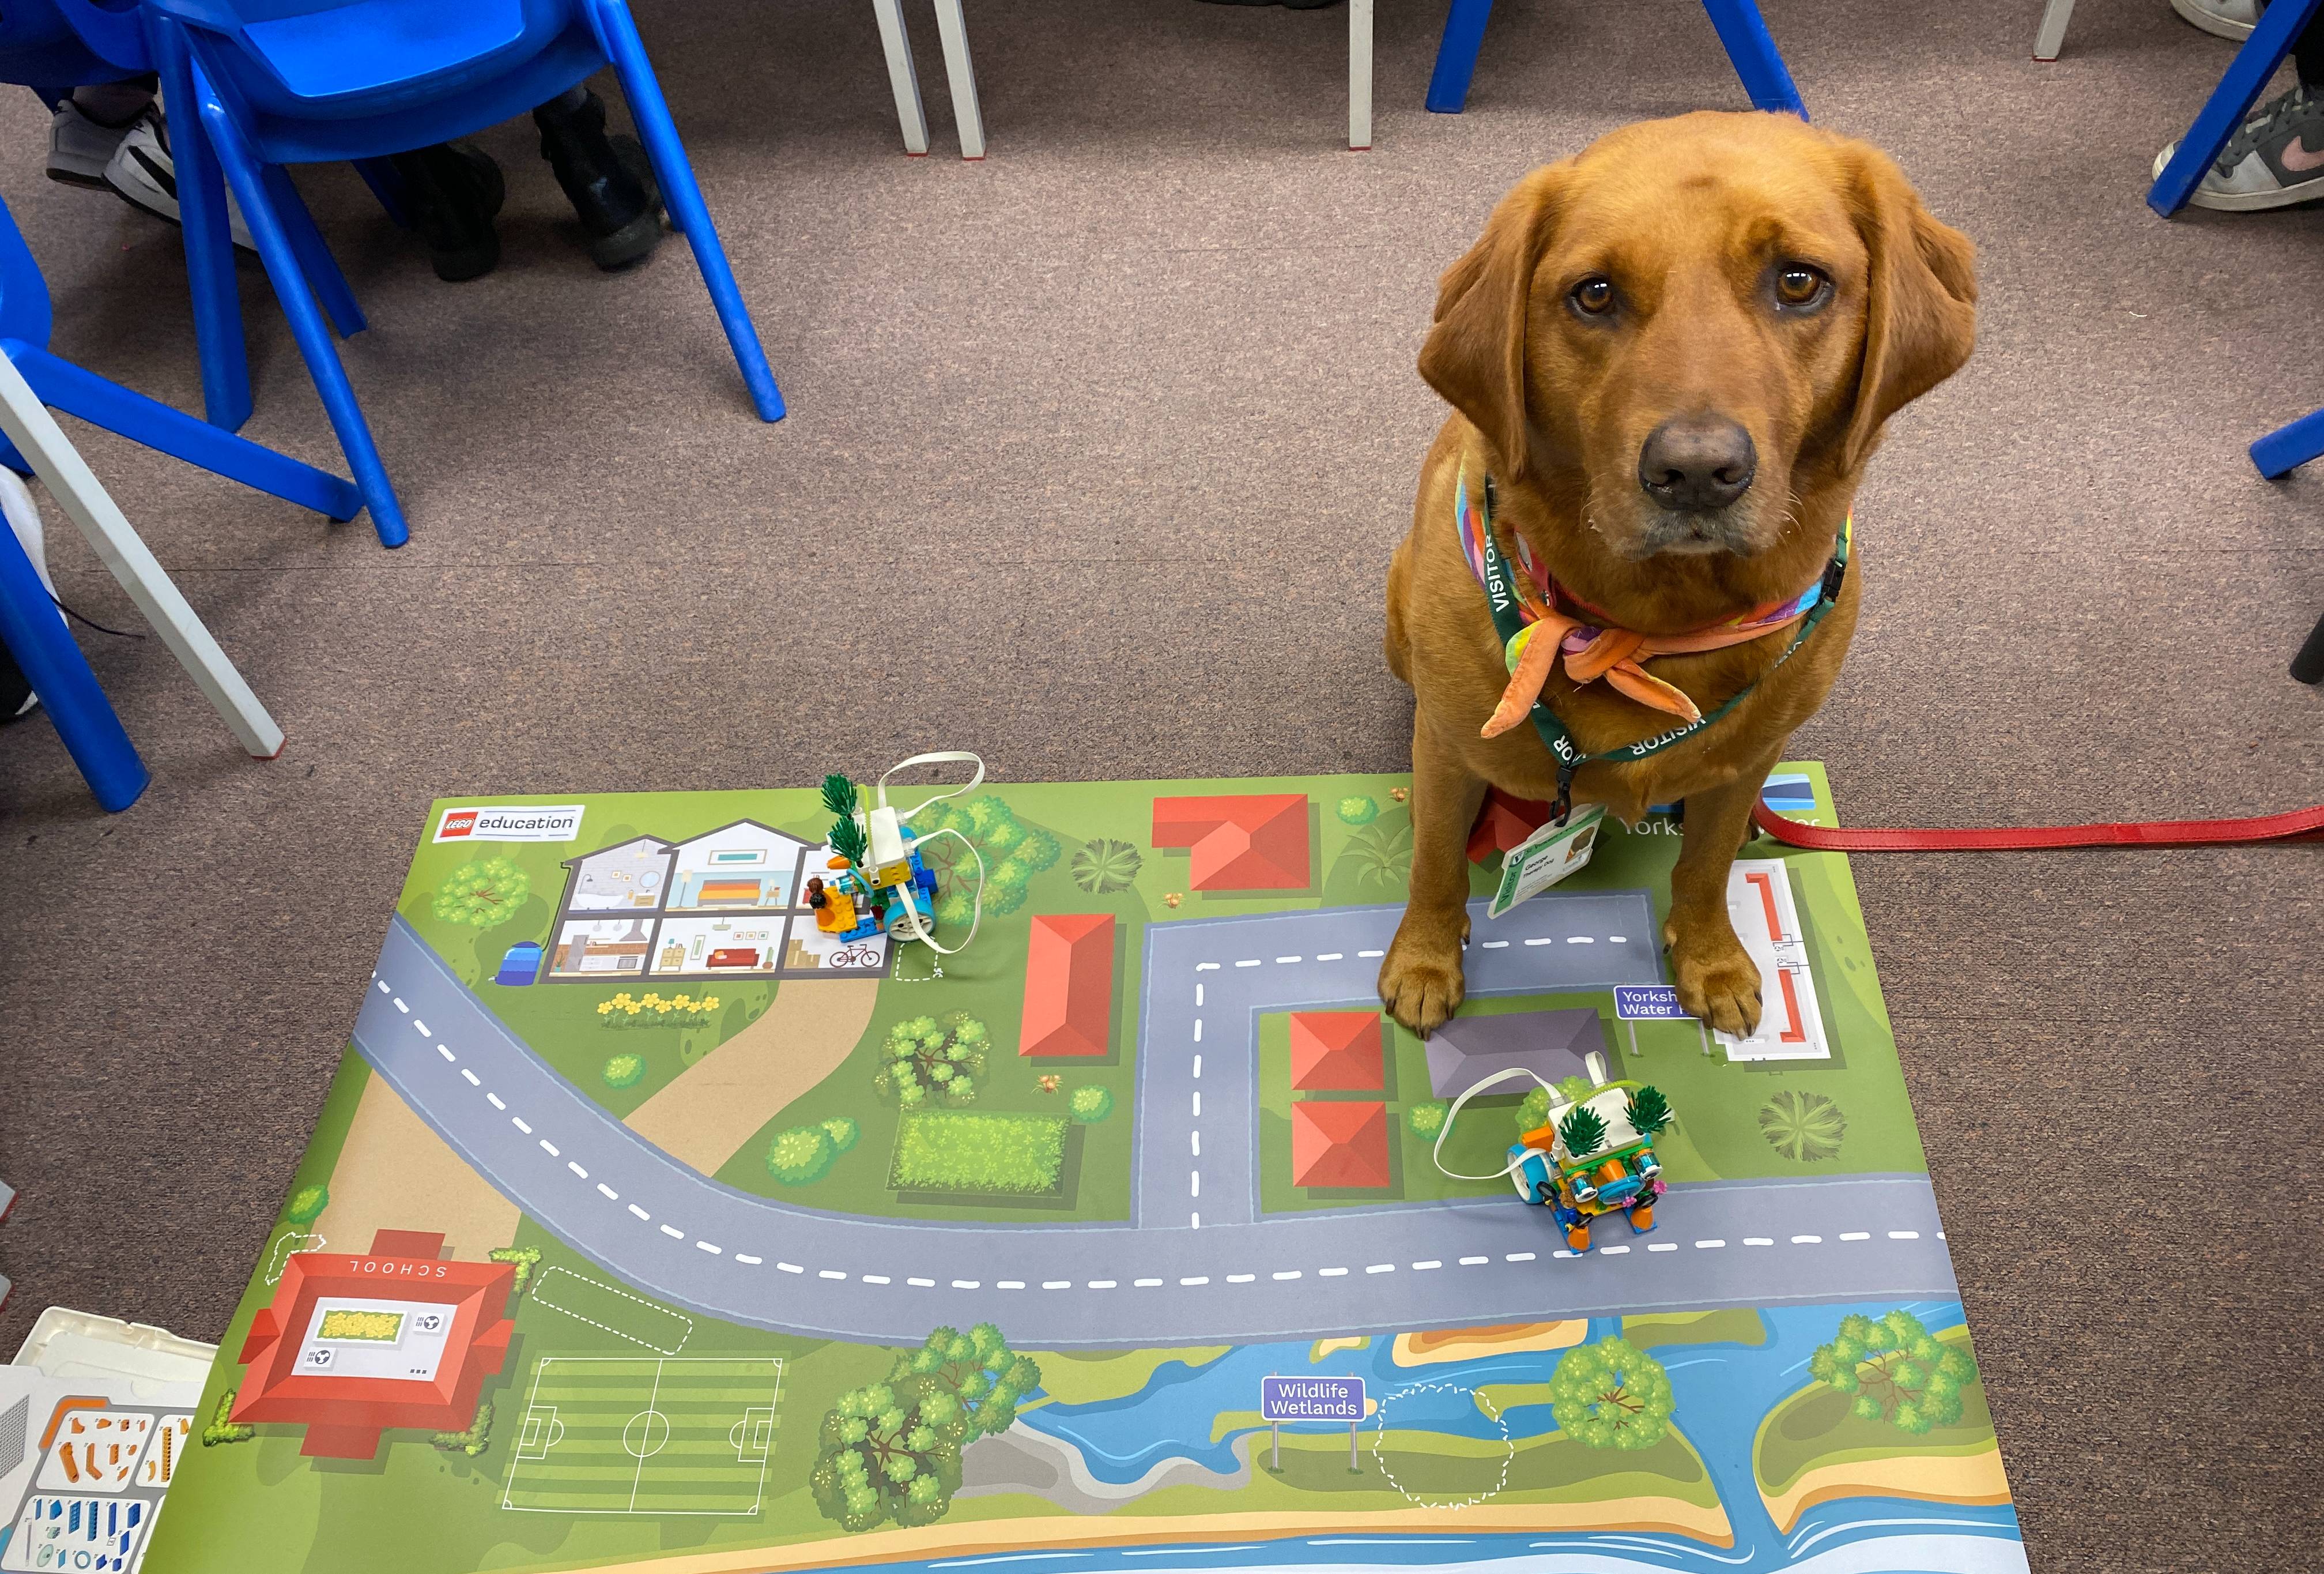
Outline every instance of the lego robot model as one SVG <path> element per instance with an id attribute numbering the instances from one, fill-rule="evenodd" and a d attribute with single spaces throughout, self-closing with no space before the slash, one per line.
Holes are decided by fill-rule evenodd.
<path id="1" fill-rule="evenodd" d="M 1521 1200 L 1549 1208 L 1575 1255 L 1590 1252 L 1592 1222 L 1609 1214 L 1625 1213 L 1635 1234 L 1647 1233 L 1655 1227 L 1655 1208 L 1665 1188 L 1653 1142 L 1674 1119 L 1665 1097 L 1653 1086 L 1608 1079 L 1604 1057 L 1592 1052 L 1584 1061 L 1591 1088 L 1578 1097 L 1566 1097 L 1545 1082 L 1552 1101 L 1544 1125 L 1525 1133 L 1508 1151 L 1508 1162 L 1498 1177 L 1444 1173 L 1467 1180 L 1510 1179 Z M 1511 1077 L 1538 1077 L 1518 1068 L 1497 1073 L 1464 1092 L 1453 1106 L 1438 1137 L 1439 1151 L 1462 1105 L 1486 1088 Z"/>
<path id="2" fill-rule="evenodd" d="M 942 751 L 908 757 L 881 777 L 875 788 L 876 803 L 866 804 L 846 775 L 833 773 L 823 782 L 824 805 L 836 817 L 828 839 L 832 851 L 825 874 L 807 879 L 804 893 L 821 933 L 845 943 L 886 933 L 892 941 L 916 940 L 944 955 L 956 954 L 971 942 L 980 921 L 984 866 L 980 850 L 961 832 L 946 827 L 922 836 L 908 822 L 930 804 L 973 791 L 984 778 L 982 758 L 963 751 Z M 937 880 L 920 855 L 923 844 L 948 836 L 959 838 L 977 864 L 978 884 L 969 931 L 957 945 L 946 946 L 935 939 Z M 932 795 L 909 810 L 899 810 L 888 803 L 889 778 L 909 766 L 955 762 L 973 763 L 975 771 L 968 783 Z"/>

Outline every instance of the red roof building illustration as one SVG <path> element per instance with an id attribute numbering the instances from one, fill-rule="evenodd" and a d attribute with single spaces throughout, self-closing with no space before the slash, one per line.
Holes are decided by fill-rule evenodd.
<path id="1" fill-rule="evenodd" d="M 1155 799 L 1152 842 L 1157 847 L 1190 849 L 1189 884 L 1197 891 L 1305 890 L 1311 884 L 1307 797 L 1296 793 L 1277 794 L 1164 797 Z"/>
<path id="2" fill-rule="evenodd" d="M 1469 838 L 1466 854 L 1471 862 L 1481 863 L 1495 853 L 1506 853 L 1516 847 L 1550 819 L 1552 805 L 1546 801 L 1522 800 L 1493 787 L 1489 792 Z"/>
<path id="3" fill-rule="evenodd" d="M 1109 1053 L 1112 1017 L 1115 920 L 1112 914 L 1040 914 L 1032 919 L 1019 1055 L 1032 1057 L 1098 1057 Z"/>
<path id="4" fill-rule="evenodd" d="M 464 1431 L 474 1421 L 483 1383 L 502 1369 L 514 1327 L 505 1310 L 515 1274 L 514 1264 L 441 1260 L 442 1235 L 382 1229 L 366 1255 L 314 1251 L 290 1255 L 273 1301 L 257 1314 L 239 1356 L 246 1371 L 230 1413 L 232 1421 L 304 1423 L 303 1455 L 366 1460 L 375 1457 L 383 1430 L 392 1428 Z"/>
<path id="5" fill-rule="evenodd" d="M 1384 1083 L 1381 1025 L 1379 1014 L 1365 1011 L 1296 1013 L 1290 1021 L 1290 1066 L 1292 1088 L 1300 1091 L 1358 1091 L 1379 1089 Z"/>
<path id="6" fill-rule="evenodd" d="M 1386 1106 L 1379 1101 L 1306 1100 L 1292 1105 L 1294 1184 L 1314 1188 L 1386 1188 L 1390 1182 Z"/>

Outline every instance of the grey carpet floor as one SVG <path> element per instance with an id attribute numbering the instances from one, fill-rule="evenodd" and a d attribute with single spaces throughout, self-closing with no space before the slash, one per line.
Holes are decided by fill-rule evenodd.
<path id="1" fill-rule="evenodd" d="M 975 747 L 1015 780 L 1402 769 L 1409 705 L 1379 657 L 1380 577 L 1440 407 L 1412 370 L 1438 273 L 1521 172 L 1626 120 L 1744 100 L 1690 0 L 1503 5 L 1465 116 L 1420 110 L 1443 5 L 1380 5 L 1377 150 L 1344 152 L 1344 16 L 1147 0 L 972 7 L 992 157 L 958 162 L 927 10 L 913 5 L 937 156 L 902 158 L 868 5 L 645 0 L 641 23 L 794 413 L 772 428 L 752 420 L 696 276 L 675 242 L 633 276 L 594 272 L 523 122 L 483 135 L 510 173 L 503 266 L 484 282 L 445 287 L 342 168 L 300 177 L 373 322 L 343 350 L 414 525 L 402 551 L 81 428 L 86 451 L 290 735 L 278 762 L 247 762 L 155 643 L 83 641 L 155 774 L 131 813 L 99 816 L 45 723 L 0 730 L 0 1168 L 26 1195 L 0 1237 L 0 1349 L 56 1301 L 217 1337 L 307 1135 L 430 797 L 439 793 L 796 784 L 938 745 Z M 2324 600 L 2324 474 L 2260 483 L 2243 444 L 2324 400 L 2324 215 L 2156 219 L 2141 203 L 2148 160 L 2185 123 L 2229 55 L 2151 0 L 2085 6 L 2061 62 L 2029 61 L 2034 5 L 1769 3 L 1768 14 L 1819 121 L 1884 144 L 1983 252 L 1982 347 L 1967 372 L 1897 421 L 1858 505 L 1868 617 L 1833 702 L 1801 736 L 1860 824 L 2252 813 L 2324 797 L 2324 698 L 2283 673 Z M 2315 1562 L 2318 1248 L 2320 849 L 1860 858 L 1857 872 L 2034 1565 L 2045 1569 L 2291 1569 Z M 199 398 L 176 236 L 115 202 L 42 180 L 42 116 L 23 93 L 0 100 L 1 187 L 49 276 L 61 353 L 187 409 Z M 260 273 L 244 264 L 260 440 L 336 466 L 329 430 Z M 932 609 L 917 646 L 852 637 L 834 606 L 901 587 Z M 76 536 L 52 554 L 65 597 L 102 622 L 135 616 Z"/>

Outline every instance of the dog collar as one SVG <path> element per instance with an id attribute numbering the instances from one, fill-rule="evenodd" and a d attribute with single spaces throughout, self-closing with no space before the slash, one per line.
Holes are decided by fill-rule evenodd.
<path id="1" fill-rule="evenodd" d="M 1729 714 L 1757 685 L 1757 680 L 1706 716 L 1683 690 L 1647 672 L 1642 663 L 1661 655 L 1697 653 L 1736 645 L 1794 626 L 1793 639 L 1768 671 L 1789 659 L 1836 602 L 1843 580 L 1852 539 L 1852 511 L 1843 521 L 1831 558 L 1816 581 L 1799 594 L 1684 634 L 1648 635 L 1623 629 L 1559 586 L 1520 536 L 1514 566 L 1501 551 L 1493 522 L 1493 486 L 1489 473 L 1472 495 L 1462 467 L 1456 480 L 1454 524 L 1465 556 L 1486 595 L 1511 678 L 1480 736 L 1497 737 L 1528 717 L 1560 766 L 1556 816 L 1561 821 L 1570 808 L 1572 775 L 1586 762 L 1644 758 L 1674 745 Z M 1540 693 L 1561 654 L 1570 678 L 1583 685 L 1602 679 L 1624 696 L 1677 718 L 1682 725 L 1654 737 L 1594 755 L 1582 751 Z"/>

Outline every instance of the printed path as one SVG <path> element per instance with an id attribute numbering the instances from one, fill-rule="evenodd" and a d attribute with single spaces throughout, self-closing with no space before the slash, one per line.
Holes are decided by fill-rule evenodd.
<path id="1" fill-rule="evenodd" d="M 874 979 L 786 980 L 761 1017 L 696 1061 L 632 1113 L 624 1123 L 636 1134 L 697 1171 L 713 1175 L 784 1108 L 836 1069 L 856 1045 L 873 1014 L 879 984 Z"/>
<path id="2" fill-rule="evenodd" d="M 374 1074 L 367 1079 L 328 1187 L 329 1206 L 308 1228 L 340 1250 L 366 1253 L 378 1228 L 442 1231 L 448 1255 L 474 1261 L 513 1241 L 520 1216 L 518 1208 L 462 1159 L 415 1113 L 387 1080 Z"/>

